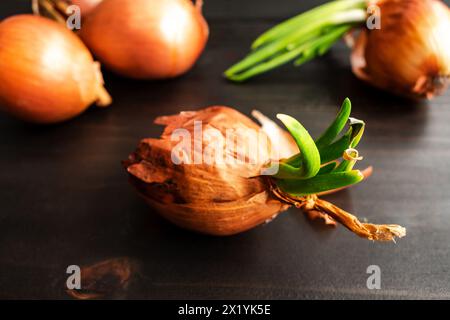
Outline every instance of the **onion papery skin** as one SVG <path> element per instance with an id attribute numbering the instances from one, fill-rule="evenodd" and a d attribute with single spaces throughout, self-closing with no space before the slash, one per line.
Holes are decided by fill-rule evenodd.
<path id="1" fill-rule="evenodd" d="M 376 2 L 380 9 L 381 28 L 370 30 L 364 28 L 359 35 L 353 50 L 351 59 L 353 71 L 356 76 L 380 88 L 405 96 L 416 98 L 430 98 L 444 91 L 448 84 L 450 75 L 450 10 L 445 4 L 437 0 L 381 0 Z"/>
<path id="2" fill-rule="evenodd" d="M 115 72 L 124 76 L 139 79 L 162 79 L 176 77 L 188 71 L 198 59 L 206 44 L 209 32 L 207 24 L 201 13 L 200 6 L 195 6 L 190 0 L 135 0 L 131 1 L 115 0 L 103 0 L 85 20 L 79 34 L 83 40 L 101 62 Z"/>
<path id="3" fill-rule="evenodd" d="M 72 32 L 57 23 L 46 18 L 30 15 L 17 15 L 0 22 L 0 107 L 8 113 L 16 117 L 29 122 L 46 124 L 64 121 L 80 114 L 98 99 L 99 91 L 104 90 L 98 64 L 94 62 L 92 55 L 80 39 Z"/>
<path id="4" fill-rule="evenodd" d="M 203 132 L 209 128 L 216 128 L 224 134 L 226 129 L 248 128 L 258 130 L 259 126 L 242 114 L 231 108 L 220 106 L 214 106 L 194 112 L 183 112 L 178 115 L 158 118 L 155 122 L 167 126 L 160 139 L 145 139 L 141 141 L 136 151 L 130 155 L 128 160 L 124 162 L 132 184 L 151 207 L 168 220 L 183 228 L 211 235 L 230 235 L 243 232 L 274 218 L 277 214 L 287 209 L 288 205 L 281 202 L 273 197 L 269 189 L 265 178 L 257 175 L 264 164 L 257 161 L 252 164 L 239 163 L 235 165 L 217 166 L 213 164 L 183 164 L 175 165 L 171 158 L 171 152 L 177 142 L 171 140 L 171 134 L 175 129 L 184 128 L 193 133 L 193 121 L 203 121 Z"/>

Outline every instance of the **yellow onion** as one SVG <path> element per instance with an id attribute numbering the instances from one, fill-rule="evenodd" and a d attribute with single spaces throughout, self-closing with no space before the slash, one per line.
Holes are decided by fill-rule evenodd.
<path id="1" fill-rule="evenodd" d="M 444 91 L 448 84 L 450 75 L 450 10 L 444 3 L 438 0 L 380 0 L 375 2 L 380 11 L 381 28 L 369 30 L 364 27 L 356 42 L 351 59 L 354 73 L 360 78 L 378 87 L 400 94 L 420 98 L 424 97 L 429 98 Z"/>
<path id="2" fill-rule="evenodd" d="M 103 81 L 98 62 L 94 61 L 89 51 L 78 37 L 64 27 L 53 21 L 42 17 L 29 15 L 17 15 L 0 22 L 0 107 L 5 111 L 19 118 L 30 122 L 41 123 L 54 123 L 69 119 L 81 113 L 95 102 L 100 106 L 107 105 L 112 101 L 103 86 Z"/>
<path id="3" fill-rule="evenodd" d="M 155 120 L 157 124 L 165 125 L 165 129 L 160 139 L 147 138 L 141 141 L 136 149 L 124 163 L 132 184 L 149 205 L 165 218 L 180 227 L 211 235 L 230 235 L 242 232 L 273 219 L 292 204 L 303 210 L 311 219 L 320 218 L 327 224 L 334 225 L 338 222 L 360 236 L 372 240 L 392 240 L 396 236 L 401 237 L 405 235 L 405 229 L 396 225 L 377 225 L 359 222 L 356 217 L 314 195 L 306 198 L 298 198 L 285 193 L 275 186 L 271 177 L 262 175 L 262 169 L 266 168 L 267 161 L 272 162 L 297 154 L 299 150 L 293 138 L 273 122 L 258 112 L 253 112 L 253 116 L 261 122 L 262 128 L 245 116 L 232 108 L 221 106 L 215 106 L 193 112 L 182 112 L 177 115 L 160 117 Z M 193 153 L 186 158 L 185 154 L 174 156 L 174 152 L 179 144 L 179 130 L 189 133 L 188 144 L 184 151 L 189 150 Z M 245 159 L 245 161 L 207 162 L 204 160 L 217 150 L 222 150 L 222 156 L 227 155 L 234 159 Z M 226 145 L 220 145 L 212 152 L 208 148 L 215 138 L 224 141 L 235 141 L 241 146 L 235 149 Z M 261 135 L 258 140 L 250 139 L 251 133 L 258 131 Z M 366 179 L 371 173 L 370 167 L 361 173 Z M 195 130 L 199 122 L 201 127 L 201 133 Z M 196 155 L 203 160 L 196 163 Z M 185 159 L 180 164 L 178 159 Z M 327 192 L 334 192 L 339 189 L 335 189 Z M 215 134 L 209 133 L 211 129 Z"/>
<path id="4" fill-rule="evenodd" d="M 199 57 L 205 46 L 208 36 L 208 26 L 201 13 L 202 0 L 198 0 L 195 5 L 189 0 L 135 0 L 131 1 L 115 0 L 104 0 L 97 7 L 86 19 L 80 31 L 82 39 L 103 64 L 112 70 L 122 75 L 134 78 L 149 79 L 159 79 L 175 77 L 184 73 L 190 69 Z"/>

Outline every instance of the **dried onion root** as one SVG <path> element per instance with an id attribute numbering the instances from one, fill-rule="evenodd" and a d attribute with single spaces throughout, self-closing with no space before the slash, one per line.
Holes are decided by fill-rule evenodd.
<path id="1" fill-rule="evenodd" d="M 384 241 L 395 241 L 395 237 L 401 238 L 406 235 L 406 229 L 401 226 L 393 224 L 389 225 L 365 223 L 360 222 L 357 217 L 325 200 L 319 199 L 317 195 L 312 195 L 305 197 L 296 198 L 284 193 L 275 187 L 272 191 L 276 196 L 278 198 L 294 206 L 303 210 L 311 220 L 322 219 L 325 224 L 335 226 L 337 221 L 351 231 L 361 237 L 369 240 Z"/>

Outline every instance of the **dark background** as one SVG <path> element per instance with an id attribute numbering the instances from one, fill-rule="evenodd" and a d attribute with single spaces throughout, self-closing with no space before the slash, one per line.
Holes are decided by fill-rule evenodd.
<path id="1" fill-rule="evenodd" d="M 340 43 L 329 54 L 298 69 L 289 65 L 242 85 L 229 84 L 221 76 L 222 71 L 245 54 L 252 39 L 276 22 L 323 2 L 290 0 L 276 1 L 205 0 L 205 14 L 211 29 L 211 37 L 205 52 L 193 70 L 179 79 L 159 82 L 132 81 L 105 72 L 107 87 L 115 100 L 109 109 L 92 108 L 80 117 L 60 125 L 42 127 L 25 124 L 0 114 L 0 298 L 68 298 L 65 288 L 66 267 L 73 264 L 87 266 L 112 258 L 127 257 L 138 267 L 125 289 L 114 290 L 114 280 L 103 279 L 101 285 L 111 298 L 194 298 L 198 299 L 221 298 L 338 298 L 450 298 L 450 168 L 450 92 L 430 102 L 416 103 L 398 98 L 372 88 L 357 80 L 350 71 L 347 49 Z M 314 134 L 318 134 L 333 118 L 345 96 L 351 97 L 354 107 L 353 116 L 367 121 L 367 131 L 359 148 L 365 159 L 361 165 L 374 165 L 375 173 L 369 180 L 351 189 L 326 198 L 343 208 L 375 223 L 396 223 L 407 227 L 408 235 L 396 243 L 375 243 L 359 238 L 342 227 L 329 229 L 308 221 L 299 210 L 291 209 L 269 224 L 236 236 L 219 238 L 204 236 L 178 229 L 155 215 L 134 192 L 120 163 L 143 137 L 156 137 L 162 130 L 151 123 L 156 116 L 217 104 L 231 105 L 247 114 L 255 107 L 273 118 L 278 111 L 295 116 Z M 0 18 L 29 10 L 29 0 L 0 1 Z M 368 290 L 366 268 L 370 265 L 379 265 L 382 273 L 382 290 Z"/>

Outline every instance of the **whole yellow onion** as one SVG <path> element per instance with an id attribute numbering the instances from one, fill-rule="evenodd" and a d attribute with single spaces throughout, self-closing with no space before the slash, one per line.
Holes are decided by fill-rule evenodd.
<path id="1" fill-rule="evenodd" d="M 118 73 L 128 77 L 146 79 L 159 79 L 175 77 L 184 73 L 192 67 L 204 49 L 208 38 L 208 26 L 201 12 L 202 1 L 198 0 L 195 5 L 189 0 L 135 0 L 131 1 L 115 0 L 104 0 L 87 17 L 79 33 L 81 37 L 94 54 L 105 66 Z"/>
<path id="2" fill-rule="evenodd" d="M 380 11 L 380 29 L 371 29 L 363 28 L 357 39 L 351 58 L 353 71 L 360 78 L 380 88 L 389 90 L 399 94 L 420 98 L 424 97 L 430 98 L 444 90 L 448 85 L 450 74 L 450 9 L 440 0 L 380 0 L 374 2 Z"/>
<path id="3" fill-rule="evenodd" d="M 35 123 L 54 123 L 69 119 L 81 113 L 94 103 L 101 106 L 108 105 L 111 101 L 110 97 L 104 88 L 100 67 L 81 40 L 73 33 L 58 23 L 46 18 L 30 15 L 19 15 L 8 18 L 0 23 L 0 108 L 18 118 Z"/>

